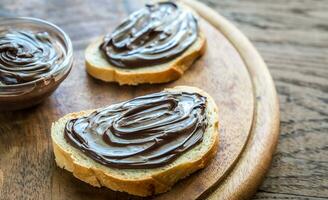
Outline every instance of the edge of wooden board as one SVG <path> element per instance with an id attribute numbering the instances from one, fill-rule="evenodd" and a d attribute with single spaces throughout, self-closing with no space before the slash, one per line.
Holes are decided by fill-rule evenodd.
<path id="1" fill-rule="evenodd" d="M 246 146 L 242 154 L 234 167 L 224 180 L 220 181 L 201 196 L 201 198 L 216 199 L 227 199 L 231 200 L 236 199 L 248 199 L 252 197 L 263 180 L 267 171 L 270 167 L 274 151 L 275 151 L 279 136 L 280 116 L 278 96 L 270 73 L 264 61 L 256 49 L 246 36 L 231 23 L 226 19 L 204 4 L 194 0 L 180 0 L 197 11 L 200 16 L 206 20 L 216 28 L 229 40 L 239 53 L 246 65 L 253 84 L 254 91 L 254 95 L 256 99 L 255 106 L 255 114 L 250 137 Z"/>

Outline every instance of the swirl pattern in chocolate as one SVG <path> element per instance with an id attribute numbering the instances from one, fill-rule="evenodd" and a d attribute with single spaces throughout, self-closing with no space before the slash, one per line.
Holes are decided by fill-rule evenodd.
<path id="1" fill-rule="evenodd" d="M 26 31 L 10 31 L 6 32 L 0 33 L 0 85 L 12 85 L 30 82 L 41 78 L 51 74 L 58 66 L 60 61 L 64 56 L 64 52 L 61 47 L 53 42 L 47 32 L 34 33 Z"/>
<path id="2" fill-rule="evenodd" d="M 133 13 L 110 34 L 105 37 L 103 42 L 100 47 L 106 58 L 109 62 L 115 66 L 123 68 L 134 68 L 151 66 L 156 65 L 170 61 L 184 52 L 197 40 L 198 34 L 198 24 L 196 19 L 191 12 L 172 2 L 161 2 L 156 4 L 147 4 L 146 7 Z"/>
<path id="3" fill-rule="evenodd" d="M 165 91 L 159 93 L 138 97 L 131 100 L 116 104 L 94 112 L 88 116 L 75 119 L 68 121 L 65 128 L 65 137 L 66 141 L 83 152 L 92 159 L 104 165 L 119 168 L 151 168 L 163 166 L 172 162 L 182 154 L 202 141 L 204 132 L 207 126 L 206 115 L 205 111 L 206 105 L 206 97 L 196 93 L 174 92 Z"/>

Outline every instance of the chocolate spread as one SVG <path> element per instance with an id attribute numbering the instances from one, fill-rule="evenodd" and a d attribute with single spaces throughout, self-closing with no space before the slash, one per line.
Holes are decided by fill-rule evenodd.
<path id="1" fill-rule="evenodd" d="M 204 132 L 207 126 L 205 109 L 206 103 L 206 97 L 196 93 L 178 92 L 171 92 L 166 91 L 139 97 L 98 110 L 87 116 L 69 120 L 66 125 L 65 130 L 65 137 L 66 141 L 83 152 L 92 159 L 104 165 L 119 168 L 151 168 L 163 166 L 169 164 L 181 155 L 202 141 Z"/>
<path id="2" fill-rule="evenodd" d="M 198 34 L 198 26 L 197 21 L 191 12 L 172 2 L 162 2 L 155 4 L 147 4 L 146 7 L 133 13 L 124 21 L 110 34 L 104 37 L 104 40 L 100 47 L 101 50 L 108 61 L 115 66 L 123 68 L 134 68 L 151 66 L 156 65 L 170 61 L 184 52 L 197 40 Z"/>
<path id="3" fill-rule="evenodd" d="M 64 52 L 58 45 L 54 43 L 46 32 L 35 33 L 24 31 L 9 31 L 4 34 L 0 33 L 0 85 L 13 85 L 25 83 L 37 80 L 43 77 L 48 76 L 56 70 L 64 56 Z"/>

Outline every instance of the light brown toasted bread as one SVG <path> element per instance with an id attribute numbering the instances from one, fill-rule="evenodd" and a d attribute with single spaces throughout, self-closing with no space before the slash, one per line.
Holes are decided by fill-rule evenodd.
<path id="1" fill-rule="evenodd" d="M 179 56 L 168 62 L 161 64 L 153 66 L 147 67 L 142 67 L 134 69 L 125 69 L 115 66 L 108 62 L 103 54 L 99 48 L 103 38 L 99 38 L 92 42 L 86 49 L 85 53 L 85 57 L 86 69 L 89 74 L 95 78 L 107 82 L 116 82 L 122 85 L 136 85 L 144 83 L 148 83 L 152 84 L 157 83 L 163 83 L 175 80 L 182 76 L 185 71 L 190 67 L 197 58 L 204 54 L 206 47 L 206 38 L 200 29 L 199 31 L 198 38 L 194 43 Z M 179 5 L 189 10 L 197 17 L 197 13 L 187 6 L 181 3 Z"/>
<path id="2" fill-rule="evenodd" d="M 204 53 L 206 46 L 206 41 L 205 36 L 201 33 L 197 41 L 190 47 L 181 55 L 171 61 L 170 62 L 154 66 L 134 69 L 124 69 L 114 66 L 108 62 L 102 53 L 99 47 L 102 42 L 102 38 L 99 38 L 88 46 L 85 52 L 86 68 L 87 72 L 93 77 L 101 80 L 107 82 L 117 82 L 121 85 L 136 85 L 144 83 L 162 83 L 171 81 L 177 79 L 182 76 L 185 71 L 189 68 L 196 59 Z"/>
<path id="3" fill-rule="evenodd" d="M 217 151 L 218 143 L 218 118 L 217 107 L 214 101 L 206 92 L 194 87 L 182 86 L 166 89 L 167 91 L 195 92 L 207 97 L 206 110 L 205 109 L 208 125 L 204 133 L 202 142 L 189 150 L 183 154 L 171 163 L 162 167 L 147 169 L 120 169 L 110 167 L 100 164 L 87 156 L 80 150 L 70 145 L 64 138 L 64 130 L 66 122 L 70 119 L 85 116 L 94 111 L 91 110 L 68 114 L 52 124 L 51 134 L 56 162 L 58 166 L 71 172 L 77 178 L 94 186 L 99 187 L 104 186 L 116 191 L 121 191 L 140 196 L 147 196 L 165 192 L 169 190 L 174 183 L 199 169 L 204 168 L 215 155 Z"/>

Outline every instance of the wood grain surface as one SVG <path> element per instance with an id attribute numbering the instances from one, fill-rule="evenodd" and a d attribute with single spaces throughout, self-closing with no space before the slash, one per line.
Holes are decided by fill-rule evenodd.
<path id="1" fill-rule="evenodd" d="M 328 199 L 328 153 L 327 128 L 328 118 L 328 87 L 327 83 L 328 71 L 328 13 L 328 4 L 325 0 L 311 1 L 286 0 L 270 1 L 244 0 L 204 0 L 209 5 L 238 26 L 251 40 L 255 44 L 267 63 L 275 81 L 280 97 L 282 122 L 280 140 L 273 164 L 269 172 L 254 199 Z M 12 182 L 6 194 L 15 197 L 15 190 L 24 194 L 26 198 L 19 196 L 15 199 L 45 199 L 49 194 L 42 193 L 37 189 L 42 187 L 47 191 L 53 191 L 59 193 L 65 192 L 65 188 L 61 188 L 60 185 L 51 185 L 48 175 L 64 179 L 80 186 L 80 190 L 70 192 L 78 192 L 82 196 L 88 197 L 88 185 L 82 184 L 55 167 L 53 162 L 49 162 L 53 157 L 48 136 L 49 130 L 49 123 L 54 117 L 59 117 L 64 113 L 86 108 L 94 108 L 89 103 L 88 95 L 77 96 L 68 98 L 58 92 L 44 104 L 51 104 L 55 109 L 50 112 L 41 111 L 36 115 L 48 123 L 37 123 L 33 121 L 35 109 L 30 109 L 23 113 L 18 112 L 2 115 L 1 122 L 11 120 L 12 126 L 0 126 L 1 148 L 0 164 L 8 160 L 14 160 L 13 165 L 7 167 L 19 166 L 21 161 L 27 165 L 12 169 L 18 176 L 11 175 Z M 98 6 L 106 1 L 88 2 L 86 7 L 80 6 L 86 1 L 20 1 L 0 0 L 0 16 L 33 16 L 48 19 L 62 27 L 69 33 L 73 41 L 76 54 L 76 65 L 82 65 L 82 55 L 81 51 L 87 44 L 91 36 L 102 34 L 106 27 L 111 27 L 128 12 L 134 9 L 133 1 L 107 1 L 108 6 Z M 25 137 L 34 130 L 12 134 L 13 129 L 22 129 L 26 121 L 37 124 L 37 128 L 47 133 L 36 133 L 35 137 Z M 125 91 L 114 85 L 105 86 L 88 78 L 88 87 L 95 85 L 108 89 L 120 98 L 125 98 Z M 94 89 L 93 94 L 98 97 L 92 100 L 99 106 L 102 102 L 101 89 Z M 8 181 L 4 172 L 0 169 L 0 187 Z M 108 191 L 93 189 L 105 198 Z M 32 153 L 40 158 L 36 162 L 29 159 Z M 60 87 L 67 90 L 72 85 L 68 84 Z M 84 107 L 73 104 L 79 100 Z M 91 19 L 90 23 L 83 22 L 86 18 Z M 17 143 L 12 142 L 21 137 Z M 7 157 L 2 157 L 5 152 Z M 112 12 L 116 15 L 108 15 Z M 31 186 L 36 184 L 37 188 Z"/>
<path id="2" fill-rule="evenodd" d="M 293 0 L 260 1 L 254 0 L 203 0 L 206 4 L 234 23 L 252 42 L 257 48 L 266 62 L 275 82 L 279 94 L 281 113 L 281 133 L 277 149 L 270 169 L 263 183 L 253 199 L 328 199 L 328 58 L 328 2 L 324 0 L 309 0 L 305 1 Z"/>
<path id="3" fill-rule="evenodd" d="M 255 48 L 251 43 L 248 38 L 241 33 L 233 24 L 209 7 L 195 0 L 185 0 L 183 1 L 197 11 L 200 15 L 214 26 L 229 40 L 238 51 L 247 67 L 252 82 L 254 97 L 256 97 L 252 128 L 250 132 L 250 136 L 245 148 L 238 161 L 234 167 L 224 180 L 213 186 L 207 190 L 207 194 L 202 195 L 203 198 L 207 198 L 211 200 L 233 200 L 248 199 L 252 197 L 261 183 L 270 165 L 275 148 L 278 141 L 280 117 L 277 93 L 276 92 L 273 81 L 265 63 Z"/>
<path id="4" fill-rule="evenodd" d="M 12 112 L 1 112 L 0 117 L 0 168 L 2 173 L 1 198 L 6 199 L 103 199 L 133 199 L 137 198 L 124 193 L 114 192 L 106 188 L 98 189 L 80 181 L 67 171 L 60 169 L 55 165 L 50 138 L 50 129 L 51 123 L 67 113 L 94 108 L 98 108 L 144 94 L 159 91 L 166 87 L 172 87 L 178 85 L 189 85 L 202 88 L 214 98 L 219 107 L 220 117 L 220 147 L 216 157 L 209 166 L 175 185 L 171 191 L 155 197 L 159 199 L 194 199 L 199 197 L 226 175 L 235 164 L 243 150 L 248 139 L 252 123 L 254 107 L 254 101 L 253 88 L 247 68 L 235 47 L 219 31 L 204 20 L 200 20 L 200 25 L 208 40 L 207 53 L 182 77 L 178 80 L 168 84 L 152 85 L 143 85 L 136 87 L 105 83 L 95 80 L 86 74 L 84 63 L 84 49 L 93 38 L 112 30 L 127 14 L 143 5 L 143 3 L 132 1 L 127 2 L 111 1 L 112 7 L 101 8 L 105 2 L 72 1 L 55 2 L 39 5 L 32 8 L 28 6 L 40 3 L 40 1 L 25 1 L 18 5 L 0 4 L 12 13 L 18 12 L 25 16 L 32 16 L 46 19 L 63 28 L 71 38 L 74 46 L 74 55 L 75 63 L 69 76 L 54 94 L 39 106 L 27 110 Z M 88 12 L 91 6 L 98 7 L 97 12 Z"/>

